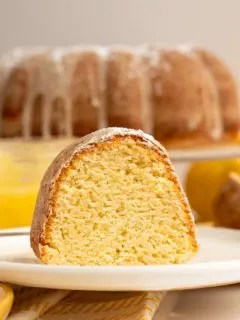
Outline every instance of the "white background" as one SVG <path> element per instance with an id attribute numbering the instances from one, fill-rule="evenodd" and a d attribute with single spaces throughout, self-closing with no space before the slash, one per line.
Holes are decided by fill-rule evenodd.
<path id="1" fill-rule="evenodd" d="M 202 44 L 210 48 L 223 57 L 232 68 L 239 80 L 240 73 L 240 0 L 234 0 L 39 0 L 0 0 L 0 53 L 17 45 L 44 45 L 99 44 L 111 44 L 115 43 L 126 44 L 134 44 L 154 42 L 160 42 L 177 43 L 186 42 Z"/>

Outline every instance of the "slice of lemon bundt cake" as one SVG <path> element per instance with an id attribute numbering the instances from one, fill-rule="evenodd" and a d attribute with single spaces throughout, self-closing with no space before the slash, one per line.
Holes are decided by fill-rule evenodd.
<path id="1" fill-rule="evenodd" d="M 52 264 L 95 265 L 142 265 L 176 263 L 181 263 L 190 259 L 198 251 L 194 222 L 187 200 L 165 150 L 155 139 L 139 130 L 120 128 L 107 128 L 95 132 L 80 139 L 78 143 L 69 146 L 60 153 L 47 170 L 41 184 L 36 205 L 31 231 L 31 244 L 35 253 L 43 263 Z"/>

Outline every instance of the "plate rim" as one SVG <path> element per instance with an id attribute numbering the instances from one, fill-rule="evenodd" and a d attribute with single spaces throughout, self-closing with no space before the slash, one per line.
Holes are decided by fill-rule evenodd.
<path id="1" fill-rule="evenodd" d="M 240 283 L 240 252 L 239 258 L 215 261 L 199 261 L 175 265 L 159 265 L 137 266 L 70 266 L 48 265 L 1 260 L 0 263 L 0 281 L 4 281 L 3 277 L 7 275 L 7 282 L 34 287 L 45 287 L 55 289 L 79 290 L 122 291 L 126 290 L 130 291 L 169 290 L 174 290 L 193 289 Z M 240 234 L 239 230 L 230 229 L 208 226 L 197 226 L 197 232 L 207 231 L 207 235 L 211 235 L 215 232 L 224 232 L 227 237 L 230 232 L 234 238 L 237 234 L 240 240 Z M 174 285 L 169 284 L 165 281 L 165 285 L 160 285 L 162 277 L 171 277 L 173 275 L 174 279 L 183 278 L 187 278 L 186 285 L 180 285 L 176 280 Z M 68 286 L 56 283 L 57 279 L 61 276 L 67 276 L 71 284 Z M 135 284 L 131 283 L 127 284 L 118 280 L 116 286 L 112 281 L 117 277 L 124 279 L 134 279 Z M 34 276 L 38 276 L 41 274 L 43 278 L 50 279 L 53 272 L 55 276 L 52 284 L 40 279 L 35 280 Z M 202 275 L 208 273 L 207 279 L 201 286 L 201 281 L 197 278 Z M 92 281 L 96 281 L 95 286 L 83 279 L 86 277 Z M 224 271 L 225 278 L 220 281 L 218 276 Z M 27 238 L 30 236 L 24 235 L 12 236 L 15 237 L 23 237 Z M 211 275 L 217 277 L 210 282 Z M 105 285 L 104 280 L 104 278 L 109 283 Z M 73 278 L 75 279 L 79 283 L 74 283 Z M 195 278 L 192 284 L 190 279 Z M 83 285 L 80 280 L 85 281 Z M 13 280 L 9 282 L 11 276 Z M 225 276 L 229 273 L 230 277 Z M 146 281 L 141 279 L 145 277 Z M 1 255 L 6 257 L 6 254 Z M 30 275 L 30 280 L 27 276 Z"/>

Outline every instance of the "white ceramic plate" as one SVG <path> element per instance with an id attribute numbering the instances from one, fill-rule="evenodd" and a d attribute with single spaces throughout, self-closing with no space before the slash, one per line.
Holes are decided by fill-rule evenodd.
<path id="1" fill-rule="evenodd" d="M 220 146 L 204 148 L 181 149 L 179 150 L 169 150 L 168 152 L 170 157 L 173 162 L 189 162 L 196 161 L 226 159 L 240 157 L 240 146 L 236 145 L 231 145 L 229 146 Z"/>
<path id="2" fill-rule="evenodd" d="M 129 291 L 146 290 L 169 290 L 206 287 L 240 282 L 240 231 L 205 227 L 198 227 L 198 237 L 201 248 L 199 254 L 189 263 L 182 265 L 114 267 L 89 267 L 67 266 L 41 265 L 34 256 L 30 248 L 28 235 L 8 236 L 0 236 L 0 281 L 30 286 L 64 289 L 91 290 L 111 290 L 120 291 L 125 290 Z"/>
<path id="3" fill-rule="evenodd" d="M 28 235 L 30 231 L 30 228 L 28 227 L 22 227 L 18 228 L 12 228 L 4 229 L 0 229 L 0 237 L 5 236 L 11 236 L 24 235 Z"/>

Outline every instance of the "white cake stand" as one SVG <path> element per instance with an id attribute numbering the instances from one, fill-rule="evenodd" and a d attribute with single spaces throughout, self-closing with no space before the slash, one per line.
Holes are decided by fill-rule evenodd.
<path id="1" fill-rule="evenodd" d="M 226 146 L 202 148 L 186 149 L 182 149 L 168 150 L 169 155 L 172 161 L 175 162 L 189 162 L 200 161 L 211 160 L 228 159 L 233 158 L 240 157 L 240 145 L 233 145 L 227 146 L 226 144 Z"/>

